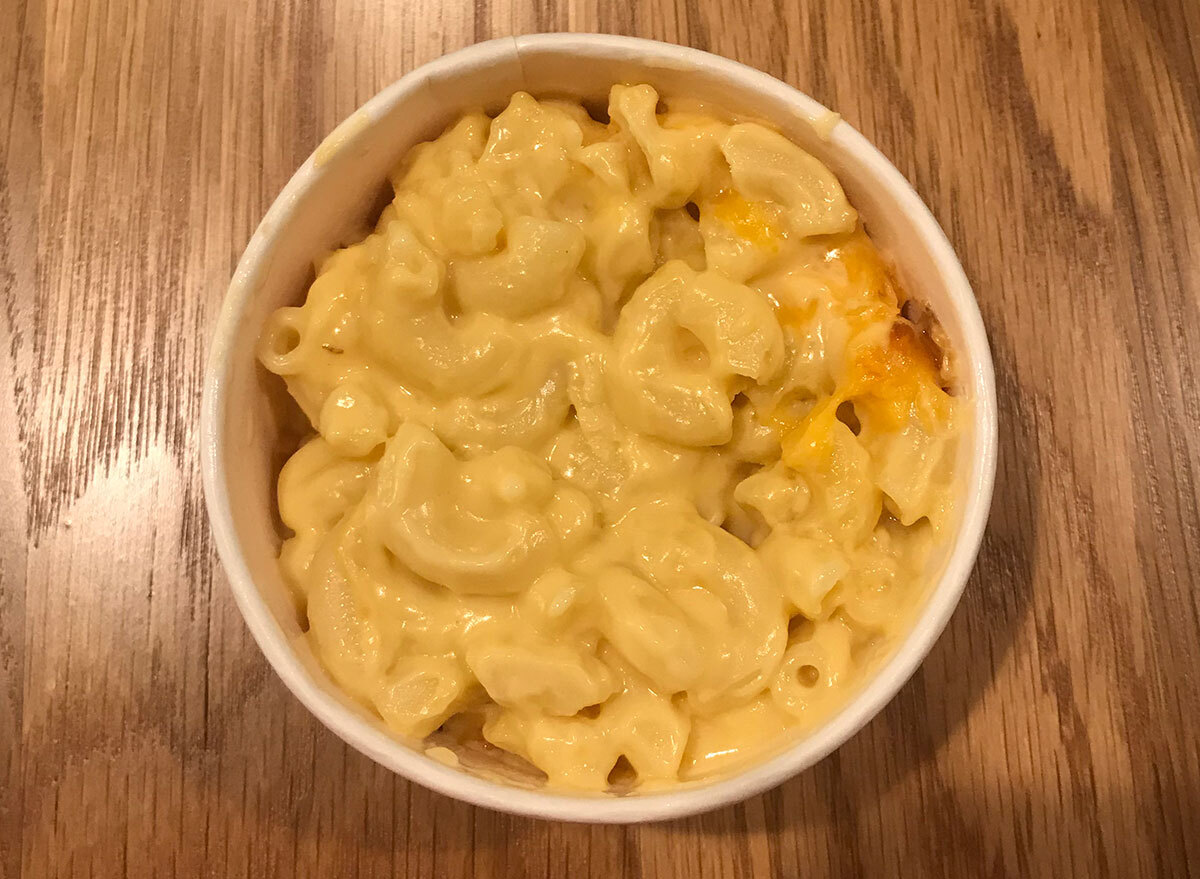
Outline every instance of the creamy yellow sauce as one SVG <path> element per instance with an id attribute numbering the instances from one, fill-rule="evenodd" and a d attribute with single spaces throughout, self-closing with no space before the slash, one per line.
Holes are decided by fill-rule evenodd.
<path id="1" fill-rule="evenodd" d="M 283 379 L 315 430 L 284 467 L 278 483 L 279 514 L 290 532 L 279 554 L 316 652 L 334 679 L 401 735 L 421 739 L 442 729 L 431 756 L 455 764 L 444 730 L 461 727 L 534 765 L 554 786 L 603 791 L 615 777 L 642 790 L 712 776 L 771 750 L 839 708 L 924 595 L 925 556 L 951 523 L 953 467 L 965 402 L 947 393 L 941 351 L 900 314 L 900 293 L 831 171 L 780 134 L 755 123 L 732 124 L 694 109 L 658 112 L 659 95 L 645 86 L 614 86 L 605 125 L 576 105 L 517 94 L 499 116 L 467 115 L 436 140 L 413 148 L 393 177 L 395 196 L 370 236 L 325 258 L 302 306 L 277 310 L 262 333 L 259 359 Z"/>

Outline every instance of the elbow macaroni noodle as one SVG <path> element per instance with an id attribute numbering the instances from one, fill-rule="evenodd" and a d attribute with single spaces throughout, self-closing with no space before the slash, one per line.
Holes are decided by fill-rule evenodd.
<path id="1" fill-rule="evenodd" d="M 926 553 L 951 524 L 955 449 L 967 402 L 950 394 L 936 325 L 917 326 L 832 172 L 782 135 L 752 121 L 729 124 L 692 107 L 661 108 L 653 88 L 614 86 L 605 125 L 577 105 L 516 94 L 499 116 L 466 115 L 436 140 L 416 146 L 392 178 L 395 195 L 371 235 L 323 260 L 303 306 L 275 311 L 261 336 L 260 361 L 281 377 L 316 431 L 284 466 L 277 488 L 281 518 L 292 534 L 281 547 L 281 567 L 308 622 L 311 644 L 335 680 L 400 734 L 421 738 L 466 717 L 486 742 L 526 759 L 558 786 L 603 791 L 622 757 L 643 789 L 722 773 L 836 711 L 924 595 Z"/>

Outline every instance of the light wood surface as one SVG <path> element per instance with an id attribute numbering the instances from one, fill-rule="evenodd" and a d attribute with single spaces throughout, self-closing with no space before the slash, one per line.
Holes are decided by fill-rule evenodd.
<path id="1" fill-rule="evenodd" d="M 960 3 L 877 0 L 620 0 L 286 0 L 45 0 L 0 3 L 0 783 L 0 876 L 705 876 L 1179 876 L 1200 864 L 1200 4 L 1190 0 L 972 0 Z M 285 691 L 249 637 L 213 553 L 198 476 L 197 427 L 201 372 L 210 331 L 235 261 L 266 206 L 322 135 L 377 90 L 420 63 L 483 38 L 542 30 L 594 30 L 643 35 L 712 50 L 768 71 L 840 111 L 908 175 L 946 229 L 975 287 L 994 348 L 1002 424 L 996 499 L 978 567 L 948 629 L 911 683 L 865 731 L 815 768 L 763 797 L 689 821 L 627 828 L 556 825 L 473 809 L 407 783 L 342 745 Z"/>

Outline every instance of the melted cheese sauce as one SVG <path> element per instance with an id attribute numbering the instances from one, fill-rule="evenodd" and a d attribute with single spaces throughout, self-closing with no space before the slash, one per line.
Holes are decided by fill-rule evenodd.
<path id="1" fill-rule="evenodd" d="M 303 306 L 276 311 L 264 329 L 258 354 L 307 415 L 315 432 L 282 469 L 278 489 L 280 516 L 290 531 L 279 560 L 308 624 L 312 646 L 334 679 L 401 735 L 432 742 L 426 752 L 450 764 L 479 737 L 542 772 L 550 785 L 589 790 L 654 788 L 728 771 L 821 722 L 843 704 L 924 597 L 926 554 L 952 524 L 953 463 L 966 403 L 948 393 L 942 351 L 902 316 L 899 290 L 830 171 L 780 134 L 754 123 L 729 124 L 696 109 L 657 112 L 658 96 L 649 86 L 615 86 L 604 125 L 577 106 L 518 94 L 497 118 L 468 114 L 436 140 L 414 148 L 393 177 L 395 195 L 371 236 L 324 259 Z"/>

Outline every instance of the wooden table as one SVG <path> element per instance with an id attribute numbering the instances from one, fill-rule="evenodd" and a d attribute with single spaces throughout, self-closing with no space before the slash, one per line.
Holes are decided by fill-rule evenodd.
<path id="1" fill-rule="evenodd" d="M 473 9 L 454 0 L 208 0 L 8 1 L 0 28 L 0 405 L 0 876 L 661 876 L 1178 875 L 1200 867 L 1200 113 L 1200 5 L 1191 0 L 976 0 L 960 3 L 710 0 L 482 2 Z M 214 555 L 199 483 L 197 428 L 201 374 L 211 327 L 235 261 L 266 206 L 326 131 L 384 85 L 438 54 L 494 35 L 565 29 L 631 33 L 706 48 L 769 71 L 843 113 L 911 179 L 947 230 L 974 284 L 994 348 L 1002 424 L 996 500 L 977 570 L 947 631 L 912 682 L 866 730 L 815 768 L 763 797 L 692 820 L 634 828 L 566 826 L 471 809 L 407 783 L 341 744 L 288 695 L 250 639 Z"/>

